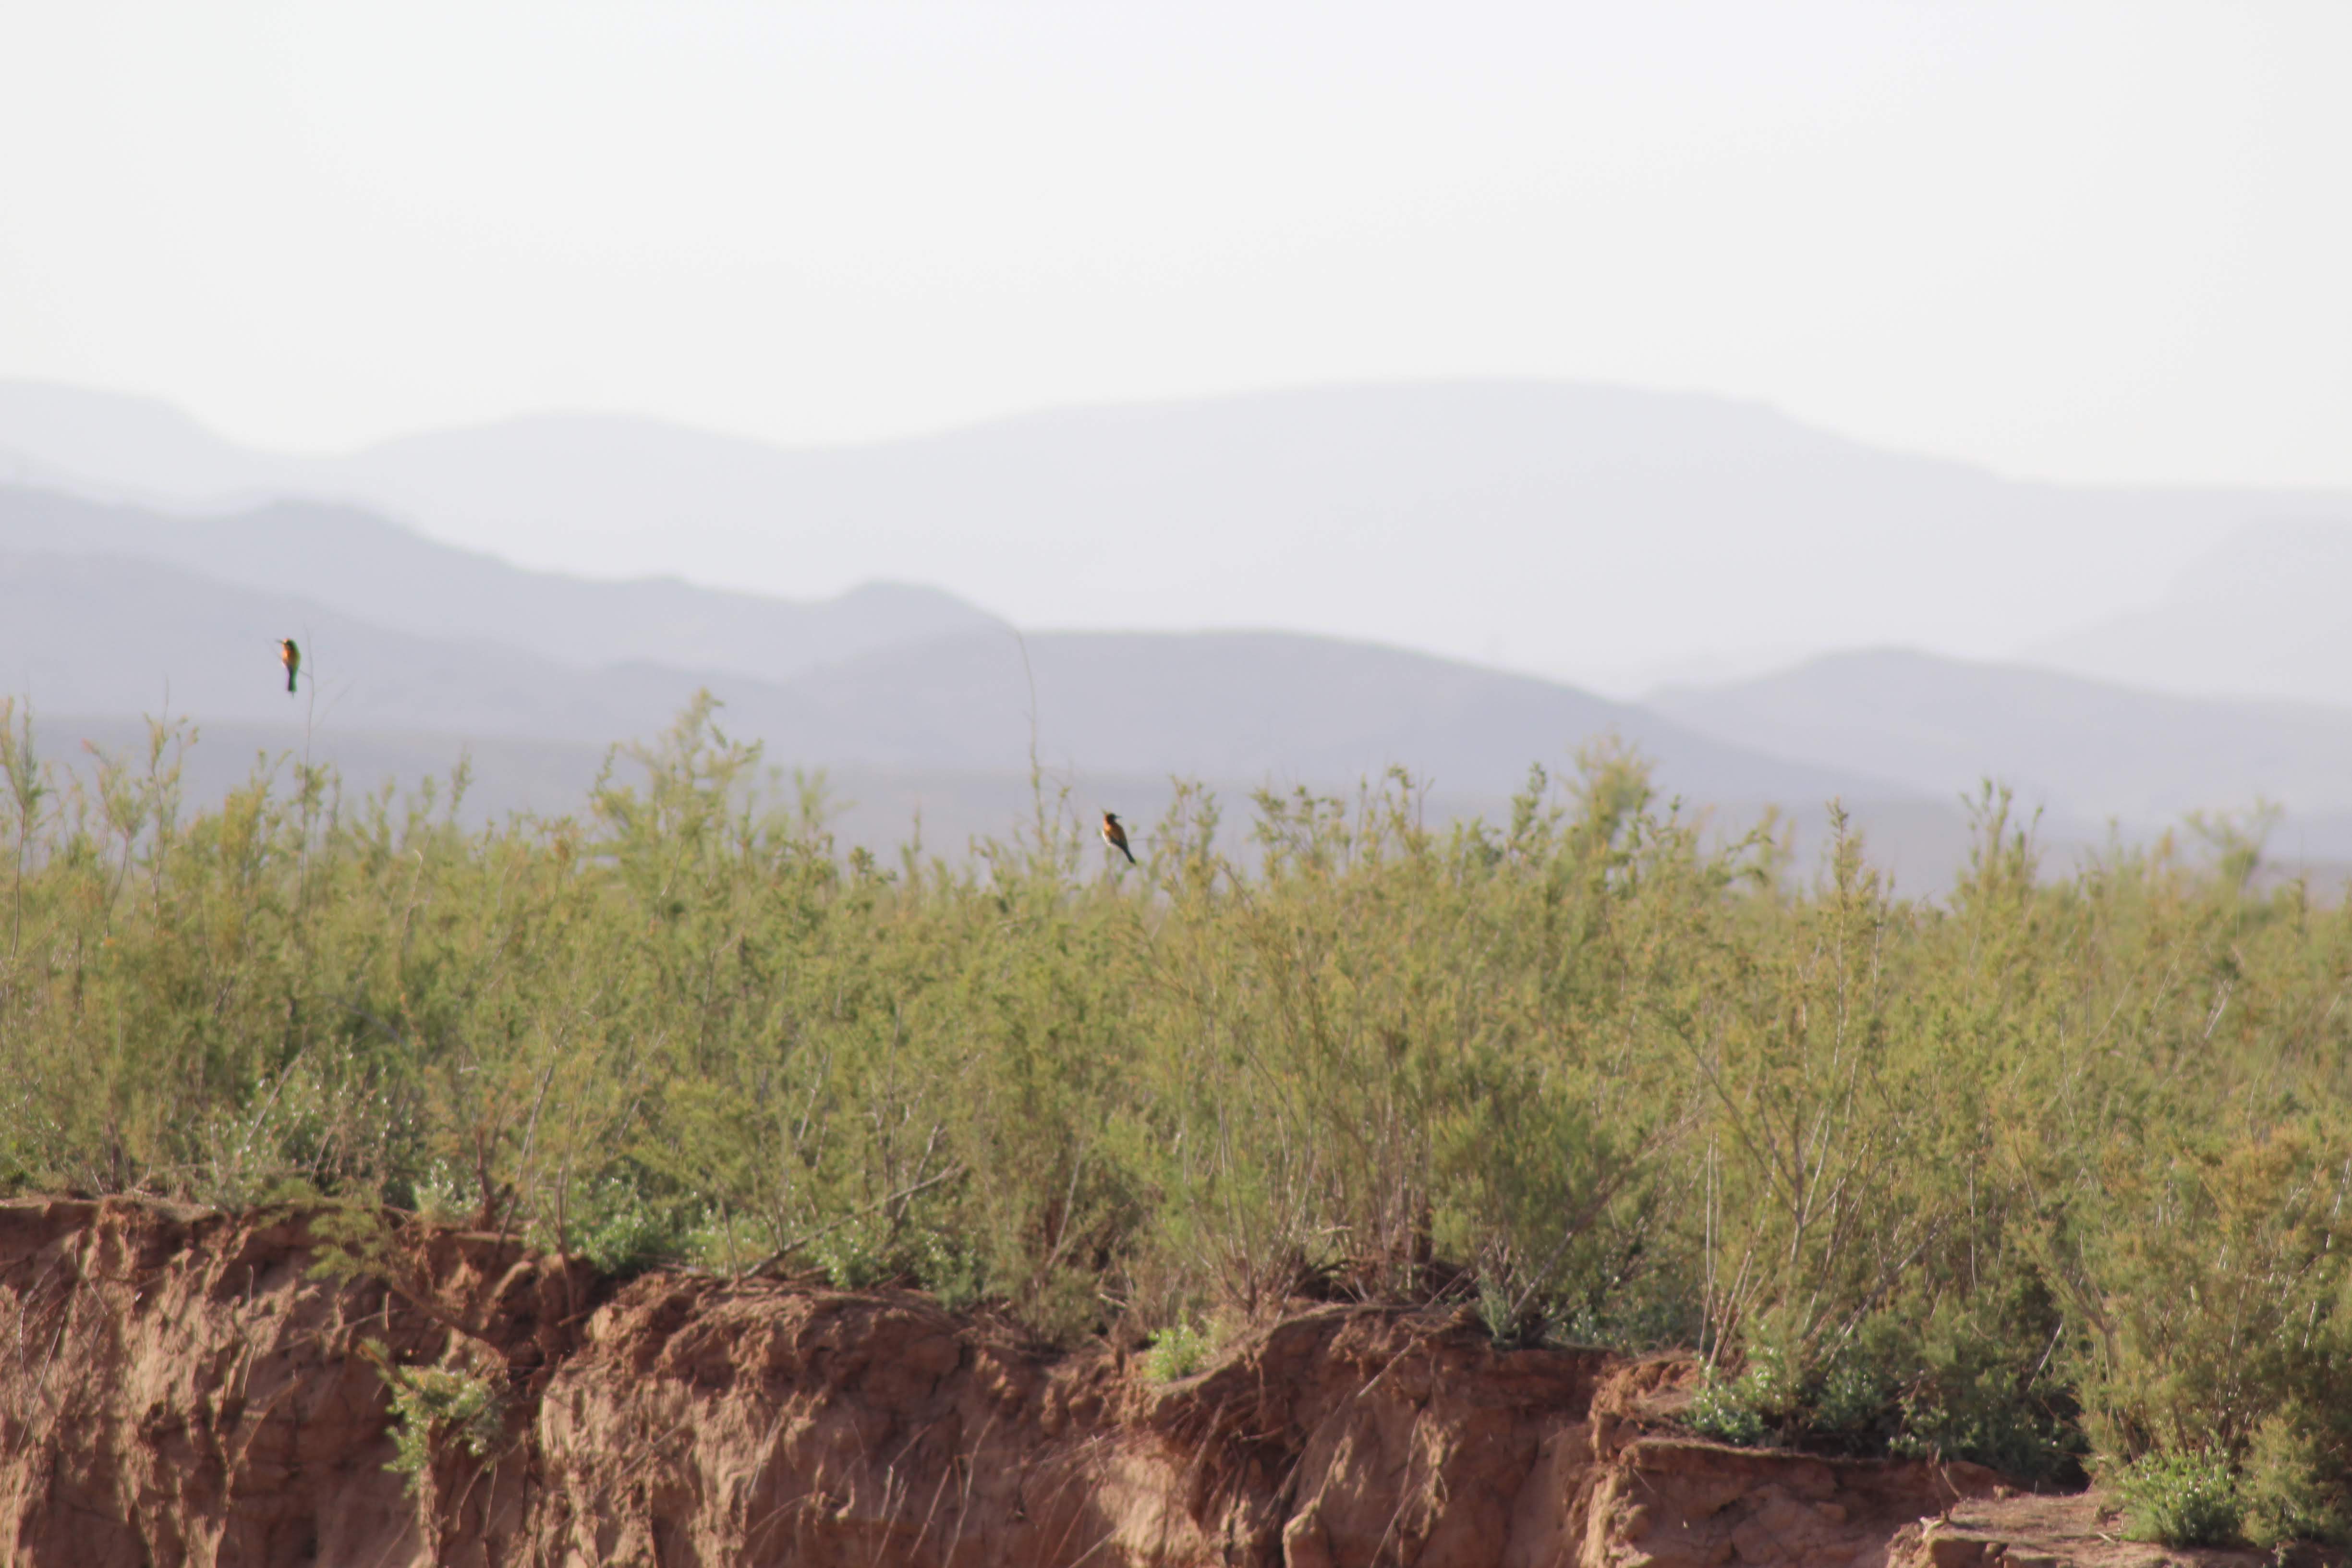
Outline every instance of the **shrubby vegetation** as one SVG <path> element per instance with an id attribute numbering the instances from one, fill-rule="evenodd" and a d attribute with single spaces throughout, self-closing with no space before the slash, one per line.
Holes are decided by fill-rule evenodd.
<path id="1" fill-rule="evenodd" d="M 1301 1295 L 1459 1300 L 1501 1339 L 1690 1347 L 1713 1369 L 1694 1419 L 1728 1439 L 1976 1458 L 2040 1479 L 2109 1466 L 2183 1517 L 2273 1535 L 2338 1531 L 2352 1459 L 2350 915 L 2254 879 L 2254 846 L 2223 834 L 2220 858 L 2123 848 L 2057 876 L 1990 792 L 1970 868 L 1933 901 L 1895 900 L 1843 826 L 1818 872 L 1793 868 L 1769 834 L 1711 847 L 1694 816 L 1654 798 L 1638 761 L 1602 751 L 1564 786 L 1537 774 L 1506 822 L 1428 828 L 1402 775 L 1349 800 L 1260 797 L 1249 856 L 1221 853 L 1216 801 L 1189 789 L 1144 840 L 1145 868 L 1114 867 L 1055 803 L 964 867 L 835 852 L 817 790 L 762 803 L 755 754 L 728 741 L 706 706 L 617 765 L 578 818 L 461 831 L 447 791 L 350 796 L 329 773 L 280 762 L 215 810 L 178 807 L 174 731 L 74 787 L 42 769 L 22 716 L 9 721 L 0 847 L 0 1180 L 16 1188 L 159 1192 L 232 1205 L 296 1192 L 436 1211 L 590 1254 L 607 1266 L 816 1267 L 852 1285 L 894 1279 L 1011 1312 L 1047 1339 L 1240 1320 Z"/>
<path id="2" fill-rule="evenodd" d="M 2126 1529 L 2131 1538 L 2189 1546 L 2227 1546 L 2241 1540 L 2245 1512 L 2242 1487 L 2225 1456 L 2210 1452 L 2158 1450 L 2117 1468 L 2110 1481 L 2123 1504 Z"/>
<path id="3" fill-rule="evenodd" d="M 1211 1337 L 1190 1321 L 1180 1321 L 1159 1331 L 1145 1353 L 1146 1373 L 1156 1382 L 1168 1383 L 1193 1374 L 1206 1365 L 1214 1347 Z"/>
<path id="4" fill-rule="evenodd" d="M 395 1362 L 382 1342 L 363 1342 L 361 1353 L 374 1364 L 388 1387 L 395 1455 L 386 1468 L 409 1478 L 410 1490 L 415 1491 L 432 1465 L 437 1446 L 453 1445 L 477 1459 L 491 1457 L 504 1436 L 505 1402 L 494 1377 L 465 1367 L 405 1366 Z"/>

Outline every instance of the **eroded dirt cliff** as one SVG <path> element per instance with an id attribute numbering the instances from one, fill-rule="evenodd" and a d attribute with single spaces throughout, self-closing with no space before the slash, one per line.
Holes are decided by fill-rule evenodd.
<path id="1" fill-rule="evenodd" d="M 34 1201 L 0 1205 L 0 1558 L 13 1564 L 776 1563 L 947 1568 L 1279 1563 L 1302 1568 L 1788 1563 L 1957 1565 L 2051 1557 L 2001 1536 L 1995 1477 L 1971 1467 L 1832 1461 L 1729 1449 L 1672 1436 L 1673 1366 L 1583 1352 L 1497 1351 L 1464 1319 L 1351 1307 L 1307 1309 L 1231 1347 L 1202 1374 L 1160 1386 L 1111 1348 L 1049 1356 L 991 1322 L 951 1317 L 919 1295 L 661 1273 L 616 1288 L 504 1238 L 290 1209 L 235 1215 L 139 1202 Z M 434 1425 L 425 1469 L 399 1474 L 385 1367 L 451 1367 L 496 1392 L 496 1414 L 468 1432 Z"/>

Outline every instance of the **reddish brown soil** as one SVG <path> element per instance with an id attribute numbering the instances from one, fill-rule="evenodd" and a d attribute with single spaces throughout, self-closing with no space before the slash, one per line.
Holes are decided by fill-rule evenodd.
<path id="1" fill-rule="evenodd" d="M 1891 1568 L 2341 1568 L 2342 1551 L 2302 1546 L 2273 1551 L 2175 1548 L 2123 1540 L 2116 1511 L 2098 1495 L 2042 1496 L 2011 1494 L 2004 1487 L 1991 1496 L 1965 1500 L 1942 1515 L 1906 1528 L 1892 1545 Z"/>
<path id="2" fill-rule="evenodd" d="M 1112 1348 L 1051 1356 L 916 1295 L 667 1273 L 614 1288 L 507 1239 L 415 1226 L 339 1239 L 334 1215 L 281 1210 L 231 1215 L 140 1202 L 0 1204 L 0 1563 L 33 1565 L 558 1563 L 912 1565 L 939 1568 L 1230 1564 L 1677 1568 L 1739 1563 L 1960 1568 L 2076 1559 L 2143 1568 L 2160 1554 L 2105 1541 L 2089 1501 L 1995 1498 L 1995 1477 L 1971 1467 L 1835 1461 L 1731 1449 L 1671 1436 L 1681 1368 L 1587 1352 L 1497 1351 L 1465 1318 L 1328 1306 L 1306 1310 L 1233 1344 L 1202 1373 L 1162 1387 Z M 502 1389 L 504 1428 L 480 1458 L 444 1429 L 418 1484 L 395 1472 L 384 1375 L 362 1348 L 375 1342 L 395 1363 L 476 1368 Z"/>

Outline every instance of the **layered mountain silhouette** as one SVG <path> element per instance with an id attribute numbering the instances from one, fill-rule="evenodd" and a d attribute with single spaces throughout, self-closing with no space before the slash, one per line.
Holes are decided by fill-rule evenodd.
<path id="1" fill-rule="evenodd" d="M 257 753 L 305 752 L 344 767 L 354 788 L 442 774 L 465 754 L 475 775 L 469 814 L 578 811 L 614 741 L 655 736 L 703 688 L 719 695 L 729 732 L 762 742 L 771 763 L 829 774 L 850 840 L 888 849 L 922 824 L 933 849 L 1005 831 L 1031 810 L 1030 762 L 1087 805 L 1110 799 L 1147 824 L 1166 801 L 1171 775 L 1204 781 L 1232 800 L 1261 786 L 1344 793 L 1399 764 L 1429 787 L 1435 815 L 1499 814 L 1533 763 L 1571 775 L 1580 747 L 1622 743 L 1654 759 L 1661 791 L 1716 809 L 1727 831 L 1777 805 L 1817 845 L 1822 805 L 1841 797 L 1911 889 L 1937 886 L 1966 853 L 1960 798 L 1988 776 L 2017 786 L 2054 844 L 2096 841 L 2107 818 L 2138 837 L 2194 810 L 2243 811 L 2263 799 L 2289 808 L 2280 847 L 2308 861 L 2352 858 L 2352 715 L 2316 706 L 2173 699 L 2041 670 L 1885 650 L 1836 657 L 1762 679 L 1716 689 L 1666 690 L 1643 706 L 1398 649 L 1282 634 L 1018 634 L 990 623 L 818 658 L 782 680 L 635 659 L 593 668 L 493 637 L 438 637 L 387 626 L 299 595 L 236 585 L 172 562 L 71 550 L 0 553 L 0 681 L 35 700 L 53 756 L 88 741 L 121 752 L 136 748 L 140 712 L 190 716 L 206 731 L 190 777 L 200 793 L 216 793 L 246 776 Z M 271 639 L 292 627 L 310 648 L 304 693 L 289 699 L 278 679 Z M 138 544 L 182 523 L 115 509 L 105 542 Z M 268 523 L 380 529 L 372 520 L 319 509 L 255 514 Z M 401 542 L 427 577 L 437 545 Z M 226 572 L 240 557 L 223 550 L 205 563 Z"/>
<path id="2" fill-rule="evenodd" d="M 853 836 L 882 847 L 921 817 L 945 845 L 1028 808 L 1033 758 L 1052 784 L 1147 822 L 1174 774 L 1239 794 L 1262 786 L 1346 791 L 1397 764 L 1430 784 L 1436 811 L 1498 810 L 1534 763 L 1570 772 L 1580 747 L 1612 739 L 1653 758 L 1660 784 L 1737 826 L 1773 805 L 1811 824 L 1832 795 L 1850 803 L 1913 886 L 1932 884 L 1965 848 L 1960 798 L 1988 776 L 2017 785 L 2059 842 L 2149 834 L 2188 812 L 2283 805 L 2291 850 L 2312 860 L 2352 854 L 2352 637 L 2335 607 L 2352 593 L 2352 507 L 2340 496 L 2043 487 L 1861 447 L 1731 401 L 1538 384 L 1472 383 L 1297 393 L 1034 416 L 918 439 L 805 452 L 632 419 L 558 416 L 414 437 L 338 458 L 289 458 L 239 448 L 161 404 L 0 384 L 0 690 L 28 696 L 63 738 L 128 744 L 141 713 L 169 708 L 204 724 L 215 785 L 258 752 L 293 748 L 409 781 L 473 754 L 477 810 L 574 810 L 612 742 L 656 733 L 701 689 L 779 765 L 826 769 L 857 802 Z M 1737 673 L 1780 651 L 1881 644 L 1634 704 L 1526 669 L 1710 664 Z M 281 635 L 303 639 L 309 687 L 289 700 L 272 650 Z"/>
<path id="3" fill-rule="evenodd" d="M 2352 505 L 2344 496 L 2089 489 L 2017 482 L 1967 466 L 1878 451 L 1730 399 L 1561 384 L 1488 381 L 1289 392 L 1029 416 L 923 437 L 803 450 L 618 416 L 543 416 L 408 437 L 334 458 L 293 458 L 239 449 L 163 406 L 36 386 L 0 386 L 1 476 L 181 504 L 297 493 L 352 501 L 511 562 L 603 578 L 657 574 L 797 599 L 829 596 L 872 580 L 924 582 L 1024 626 L 1126 630 L 1268 626 L 1405 647 L 1630 692 L 1661 671 L 1707 665 L 1752 673 L 1793 655 L 1897 641 L 1972 658 L 2000 657 L 2156 602 L 2187 563 L 2246 525 L 2280 517 L 2346 525 Z"/>
<path id="4" fill-rule="evenodd" d="M 1652 695 L 1650 706 L 1714 738 L 1814 766 L 1865 769 L 1933 798 L 1954 799 L 1991 780 L 2013 787 L 2027 806 L 2045 806 L 2079 836 L 2083 824 L 2109 820 L 2143 832 L 2201 813 L 2248 821 L 2265 805 L 2285 812 L 2280 841 L 2299 855 L 2352 859 L 2352 711 L 2319 704 L 2179 698 L 2019 665 L 1968 663 L 1895 648 L 1831 656 L 1763 679 L 1706 689 L 1666 689 Z"/>
<path id="5" fill-rule="evenodd" d="M 2031 661 L 2099 679 L 2198 694 L 2273 697 L 2352 707 L 2352 526 L 2324 520 L 2276 518 L 2245 526 L 2186 566 L 2160 600 L 2150 606 L 2110 616 L 2068 634 L 2039 641 L 2025 651 Z"/>
<path id="6" fill-rule="evenodd" d="M 116 557 L 167 565 L 242 589 L 299 599 L 383 629 L 444 640 L 499 642 L 559 663 L 588 668 L 636 659 L 776 679 L 879 647 L 995 626 L 994 619 L 938 590 L 897 584 L 866 584 L 830 600 L 806 604 L 698 587 L 676 580 L 599 581 L 520 569 L 485 553 L 452 548 L 357 508 L 282 500 L 215 515 L 176 516 L 20 487 L 0 486 L 0 552 Z"/>
<path id="7" fill-rule="evenodd" d="M 1507 795 L 1538 762 L 1564 770 L 1580 745 L 1613 737 L 1656 758 L 1663 786 L 1701 800 L 1818 802 L 1834 794 L 1901 796 L 1906 792 L 1855 773 L 1778 761 L 1702 737 L 1651 712 L 1542 681 L 1391 649 L 1279 634 L 1015 634 L 1001 626 L 905 643 L 820 665 L 782 682 L 635 660 L 587 670 L 489 638 L 434 638 L 384 627 L 293 595 L 234 587 L 174 566 L 103 554 L 0 555 L 0 678 L 51 712 L 87 716 L 173 710 L 198 720 L 595 744 L 656 733 L 703 688 L 721 698 L 730 731 L 761 742 L 776 763 L 813 767 L 849 764 L 1025 775 L 1031 760 L 1088 771 L 1343 788 L 1399 764 L 1458 793 Z M 272 681 L 270 637 L 292 627 L 305 640 L 308 700 Z"/>
<path id="8" fill-rule="evenodd" d="M 718 696 L 728 733 L 761 743 L 771 764 L 829 776 L 847 841 L 888 850 L 920 829 L 928 845 L 952 852 L 975 836 L 1002 835 L 1034 813 L 1033 762 L 1049 797 L 1071 791 L 1078 815 L 1110 801 L 1148 826 L 1179 777 L 1206 784 L 1234 804 L 1260 788 L 1347 795 L 1402 766 L 1424 788 L 1433 818 L 1502 814 L 1536 763 L 1571 778 L 1585 747 L 1633 747 L 1654 763 L 1659 789 L 1713 810 L 1719 831 L 1737 831 L 1776 806 L 1817 827 L 1823 802 L 1838 795 L 1888 826 L 1886 848 L 1937 879 L 1958 850 L 1957 814 L 1867 774 L 1777 759 L 1707 738 L 1650 711 L 1545 681 L 1390 648 L 1285 634 L 1029 634 L 990 624 L 819 659 L 782 680 L 635 659 L 591 668 L 497 637 L 434 637 L 383 625 L 295 593 L 236 585 L 170 561 L 68 550 L 0 552 L 0 688 L 31 698 L 51 756 L 138 751 L 146 713 L 190 719 L 203 732 L 187 773 L 194 794 L 214 796 L 248 776 L 258 755 L 335 763 L 355 790 L 444 775 L 464 755 L 472 777 L 467 815 L 577 813 L 614 742 L 655 737 L 704 689 Z M 262 535 L 293 517 L 323 531 L 369 521 L 316 507 L 226 521 Z M 289 698 L 277 678 L 273 638 L 291 630 L 306 647 L 303 690 Z M 106 542 L 136 544 L 178 524 L 110 508 Z M 205 557 L 215 573 L 243 558 L 226 550 Z"/>

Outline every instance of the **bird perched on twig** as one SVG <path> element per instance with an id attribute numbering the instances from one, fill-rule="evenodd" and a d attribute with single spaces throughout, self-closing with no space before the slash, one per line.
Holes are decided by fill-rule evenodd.
<path id="1" fill-rule="evenodd" d="M 1137 863 L 1129 847 L 1127 834 L 1116 814 L 1107 810 L 1103 814 L 1101 836 L 1105 843 L 1123 855 L 1131 865 Z"/>
<path id="2" fill-rule="evenodd" d="M 287 690 L 290 694 L 297 690 L 297 677 L 301 657 L 298 645 L 293 638 L 281 638 L 279 642 L 279 657 L 287 676 Z"/>

